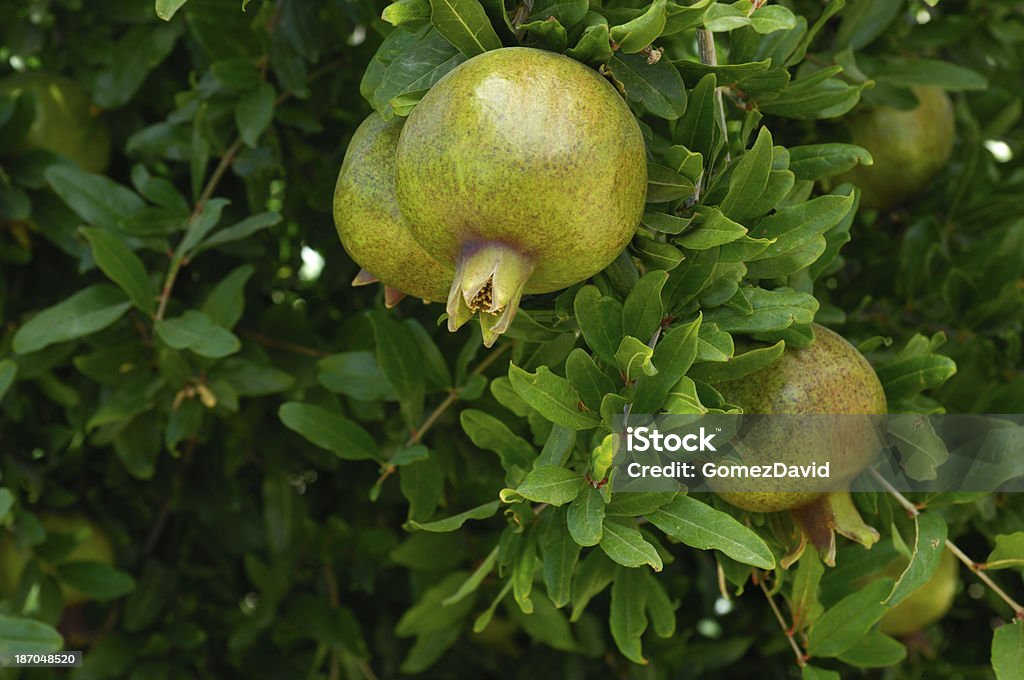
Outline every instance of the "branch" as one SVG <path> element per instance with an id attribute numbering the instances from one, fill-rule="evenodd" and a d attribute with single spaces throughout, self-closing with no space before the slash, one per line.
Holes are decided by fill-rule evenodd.
<path id="1" fill-rule="evenodd" d="M 984 583 L 1001 599 L 1012 608 L 1017 619 L 1024 620 L 1024 607 L 1010 596 L 983 571 L 979 568 L 979 564 L 966 555 L 952 540 L 947 538 L 946 547 L 976 576 Z M 920 510 L 874 469 L 869 467 L 869 472 L 906 511 L 910 517 L 916 517 L 921 514 Z"/>

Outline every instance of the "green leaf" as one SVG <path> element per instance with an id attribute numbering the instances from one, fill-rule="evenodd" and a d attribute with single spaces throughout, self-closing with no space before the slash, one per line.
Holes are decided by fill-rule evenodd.
<path id="1" fill-rule="evenodd" d="M 627 297 L 623 305 L 622 318 L 623 335 L 631 335 L 645 342 L 652 338 L 654 334 L 660 326 L 664 315 L 664 308 L 661 295 L 664 286 L 668 279 L 667 271 L 652 271 L 643 276 L 634 286 Z"/>
<path id="2" fill-rule="evenodd" d="M 589 353 L 581 348 L 574 348 L 566 359 L 566 377 L 580 396 L 585 405 L 592 411 L 599 412 L 601 401 L 605 394 L 616 391 L 615 385 L 611 379 L 599 369 Z"/>
<path id="3" fill-rule="evenodd" d="M 945 544 L 948 532 L 945 520 L 938 513 L 922 513 L 914 517 L 916 538 L 909 564 L 897 580 L 884 603 L 890 607 L 894 607 L 908 598 L 919 588 L 926 584 L 932 577 L 946 548 Z"/>
<path id="4" fill-rule="evenodd" d="M 615 365 L 615 353 L 622 339 L 622 304 L 612 298 L 602 296 L 598 288 L 592 285 L 588 285 L 581 288 L 576 295 L 573 307 L 576 318 L 586 342 L 595 353 L 608 365 Z"/>
<path id="5" fill-rule="evenodd" d="M 745 288 L 740 291 L 743 299 L 749 304 L 753 311 L 749 314 L 731 307 L 721 307 L 710 310 L 705 314 L 706 321 L 715 323 L 720 330 L 732 333 L 751 334 L 782 330 L 791 326 L 811 323 L 818 308 L 818 302 L 814 297 L 806 293 L 784 290 L 770 291 L 759 288 Z"/>
<path id="6" fill-rule="evenodd" d="M 483 449 L 492 451 L 499 456 L 503 468 L 517 479 L 532 467 L 537 457 L 537 452 L 531 444 L 514 433 L 500 420 L 482 411 L 467 408 L 460 413 L 460 422 L 463 429 L 475 445 Z"/>
<path id="7" fill-rule="evenodd" d="M 840 674 L 834 671 L 813 667 L 808 665 L 801 668 L 801 680 L 841 680 Z"/>
<path id="8" fill-rule="evenodd" d="M 260 137 L 269 126 L 274 116 L 274 108 L 276 95 L 273 87 L 269 84 L 264 82 L 254 89 L 242 95 L 235 108 L 235 119 L 239 134 L 245 144 L 251 148 L 256 147 Z"/>
<path id="9" fill-rule="evenodd" d="M 610 585 L 618 569 L 617 565 L 606 557 L 602 551 L 590 551 L 581 563 L 573 584 L 573 588 L 571 621 L 577 621 L 584 611 L 590 600 Z"/>
<path id="10" fill-rule="evenodd" d="M 431 10 L 428 0 L 399 0 L 390 4 L 383 10 L 381 18 L 396 27 L 404 26 L 415 28 L 429 21 Z"/>
<path id="11" fill-rule="evenodd" d="M 888 636 L 877 631 L 872 631 L 839 656 L 839 661 L 858 668 L 880 668 L 894 666 L 902 662 L 907 657 L 907 651 L 903 644 Z"/>
<path id="12" fill-rule="evenodd" d="M 643 572 L 635 569 L 623 569 L 619 568 L 612 585 L 609 623 L 609 627 L 617 647 L 624 656 L 635 663 L 646 664 L 647 660 L 643 657 L 641 639 L 648 626 L 647 616 L 645 612 L 648 595 L 648 585 Z"/>
<path id="13" fill-rule="evenodd" d="M 247 218 L 234 225 L 219 230 L 215 233 L 202 241 L 191 253 L 192 257 L 207 250 L 232 242 L 246 239 L 262 230 L 279 224 L 282 219 L 281 214 L 274 212 L 265 212 Z"/>
<path id="14" fill-rule="evenodd" d="M 444 474 L 435 457 L 428 454 L 428 457 L 401 467 L 399 478 L 402 495 L 409 501 L 408 516 L 409 521 L 422 521 L 433 515 L 440 503 L 444 490 Z"/>
<path id="15" fill-rule="evenodd" d="M 63 640 L 59 632 L 50 626 L 38 621 L 4 613 L 0 613 L 0 658 L 5 659 L 15 653 L 38 654 L 44 654 L 56 652 L 63 648 Z"/>
<path id="16" fill-rule="evenodd" d="M 412 528 L 430 532 L 443 533 L 455 531 L 463 527 L 466 521 L 487 519 L 496 513 L 501 504 L 498 499 L 455 515 L 429 522 L 409 521 L 408 525 Z"/>
<path id="17" fill-rule="evenodd" d="M 739 562 L 764 569 L 774 569 L 775 559 L 771 551 L 761 538 L 752 531 L 729 515 L 687 496 L 678 496 L 669 504 L 648 515 L 650 522 L 670 537 L 702 550 L 717 549 Z"/>
<path id="18" fill-rule="evenodd" d="M 121 318 L 131 305 L 126 299 L 123 292 L 112 286 L 104 284 L 97 284 L 81 290 L 65 300 L 38 313 L 23 325 L 14 336 L 12 346 L 16 353 L 26 354 L 43 349 L 53 344 L 70 341 L 102 330 Z"/>
<path id="19" fill-rule="evenodd" d="M 90 243 L 94 259 L 101 270 L 128 295 L 134 306 L 146 314 L 153 315 L 156 305 L 156 293 L 140 258 L 127 247 L 122 240 L 111 232 L 96 228 L 83 228 L 82 231 Z"/>
<path id="20" fill-rule="evenodd" d="M 596 427 L 599 423 L 599 419 L 591 413 L 581 409 L 581 400 L 569 381 L 554 374 L 545 366 L 539 367 L 536 373 L 532 374 L 511 363 L 509 369 L 509 378 L 516 393 L 527 403 L 535 409 L 546 419 L 556 424 L 576 430 L 582 430 Z"/>
<path id="21" fill-rule="evenodd" d="M 692 91 L 683 116 L 676 123 L 673 135 L 673 142 L 693 152 L 700 153 L 703 157 L 706 168 L 712 166 L 718 150 L 722 144 L 722 132 L 716 119 L 716 95 L 717 81 L 714 73 L 703 77 Z"/>
<path id="22" fill-rule="evenodd" d="M 633 383 L 642 376 L 655 376 L 658 372 L 651 360 L 655 350 L 635 337 L 627 336 L 622 341 L 616 353 L 616 362 L 627 383 Z"/>
<path id="23" fill-rule="evenodd" d="M 10 359 L 2 359 L 0 362 L 0 401 L 1 403 L 8 390 L 14 382 L 17 375 L 18 368 L 16 363 Z"/>
<path id="24" fill-rule="evenodd" d="M 405 332 L 399 324 L 382 312 L 376 311 L 369 314 L 377 345 L 376 352 L 377 363 L 396 393 L 406 425 L 411 429 L 415 429 L 419 426 L 422 415 L 426 388 L 423 364 L 416 339 Z"/>
<path id="25" fill-rule="evenodd" d="M 932 59 L 889 59 L 880 70 L 873 74 L 876 79 L 902 86 L 937 86 L 949 91 L 984 90 L 988 85 L 986 78 L 973 70 L 950 62 Z"/>
<path id="26" fill-rule="evenodd" d="M 158 17 L 163 20 L 169 21 L 180 8 L 186 4 L 187 0 L 155 0 L 155 10 Z"/>
<path id="27" fill-rule="evenodd" d="M 701 206 L 696 210 L 700 220 L 693 229 L 686 234 L 673 240 L 677 245 L 693 250 L 705 250 L 737 240 L 747 234 L 747 229 L 742 225 L 728 218 L 717 207 Z"/>
<path id="28" fill-rule="evenodd" d="M 557 609 L 567 605 L 571 598 L 573 573 L 576 566 L 581 548 L 572 538 L 566 524 L 566 510 L 562 508 L 547 511 L 542 519 L 542 525 L 539 543 L 543 563 L 542 570 L 543 578 L 548 595 L 552 603 Z"/>
<path id="29" fill-rule="evenodd" d="M 103 176 L 91 174 L 69 166 L 56 164 L 50 166 L 45 173 L 46 180 L 62 200 L 86 223 L 93 226 L 112 228 L 119 224 L 125 217 L 143 209 L 145 204 L 135 193 L 121 185 Z"/>
<path id="30" fill-rule="evenodd" d="M 354 422 L 322 407 L 298 402 L 287 402 L 278 409 L 278 416 L 286 426 L 318 446 L 330 451 L 343 460 L 355 460 L 374 459 L 378 457 L 376 444 L 371 436 Z"/>
<path id="31" fill-rule="evenodd" d="M 699 329 L 703 318 L 699 317 L 688 323 L 672 327 L 661 339 L 655 347 L 653 361 L 659 372 L 655 375 L 643 375 L 637 385 L 633 405 L 634 413 L 639 414 L 654 413 L 661 409 L 669 393 L 687 371 L 689 371 L 697 355 Z"/>
<path id="32" fill-rule="evenodd" d="M 707 363 L 698 365 L 691 371 L 690 376 L 694 379 L 714 384 L 739 379 L 759 371 L 775 362 L 782 356 L 785 348 L 785 341 L 780 341 L 771 346 L 755 349 L 733 357 L 722 363 Z"/>
<path id="33" fill-rule="evenodd" d="M 1001 534 L 995 536 L 995 546 L 986 561 L 985 569 L 998 569 L 1024 566 L 1024 531 L 1019 531 L 1011 534 Z M 0 395 L 2 395 L 2 389 L 0 389 Z"/>
<path id="34" fill-rule="evenodd" d="M 796 17 L 790 9 L 780 5 L 767 5 L 756 9 L 750 17 L 750 25 L 757 33 L 768 34 L 777 31 L 786 31 L 795 28 L 797 24 Z"/>
<path id="35" fill-rule="evenodd" d="M 679 72 L 667 59 L 663 59 L 654 64 L 649 64 L 646 56 L 639 54 L 616 54 L 609 63 L 610 69 L 625 89 L 628 100 L 654 116 L 670 120 L 675 120 L 682 116 L 686 106 L 686 94 L 685 85 Z"/>
<path id="36" fill-rule="evenodd" d="M 589 26 L 585 30 L 575 46 L 566 51 L 566 55 L 581 62 L 593 64 L 605 64 L 615 55 L 610 45 L 610 34 L 607 20 L 597 14 L 600 22 Z"/>
<path id="37" fill-rule="evenodd" d="M 244 311 L 244 289 L 246 284 L 255 271 L 254 267 L 250 265 L 241 265 L 229 273 L 207 296 L 200 310 L 216 324 L 228 330 L 232 329 L 241 318 Z"/>
<path id="38" fill-rule="evenodd" d="M 654 0 L 643 13 L 625 24 L 614 26 L 610 29 L 610 37 L 612 41 L 622 53 L 629 54 L 639 52 L 652 43 L 659 37 L 666 24 L 666 0 Z"/>
<path id="39" fill-rule="evenodd" d="M 603 523 L 605 515 L 605 504 L 601 492 L 587 484 L 569 506 L 567 516 L 567 523 L 569 534 L 578 545 L 588 547 L 596 545 L 600 542 L 603 534 Z"/>
<path id="40" fill-rule="evenodd" d="M 1018 620 L 1013 623 L 997 628 L 994 634 L 992 646 L 992 667 L 998 680 L 1013 680 L 1024 677 L 1024 621 Z M 0 635 L 1 640 L 4 635 Z"/>
<path id="41" fill-rule="evenodd" d="M 792 626 L 794 630 L 802 630 L 816 621 L 824 611 L 819 595 L 819 587 L 824 571 L 824 566 L 816 551 L 805 551 L 801 556 L 798 563 L 789 600 L 790 609 L 792 613 Z"/>
<path id="42" fill-rule="evenodd" d="M 407 637 L 440 631 L 462 621 L 472 611 L 476 597 L 464 597 L 450 606 L 442 604 L 460 589 L 468 576 L 465 571 L 455 571 L 448 574 L 437 584 L 429 588 L 417 602 L 402 615 L 395 627 L 395 634 L 400 637 Z"/>
<path id="43" fill-rule="evenodd" d="M 880 602 L 891 589 L 892 579 L 885 578 L 871 583 L 845 597 L 825 612 L 811 628 L 809 633 L 807 650 L 810 655 L 824 657 L 837 657 L 856 645 L 881 618 L 886 613 L 887 607 Z"/>
<path id="44" fill-rule="evenodd" d="M 157 320 L 154 325 L 156 333 L 164 343 L 173 349 L 188 349 L 201 356 L 212 358 L 222 358 L 238 351 L 242 347 L 239 339 L 231 332 L 215 324 L 207 315 L 195 310 L 188 310 L 180 318 Z"/>
<path id="45" fill-rule="evenodd" d="M 890 416 L 887 434 L 899 450 L 904 471 L 911 479 L 923 481 L 936 479 L 938 467 L 947 461 L 949 453 L 945 443 L 935 432 L 931 421 L 925 416 L 910 414 Z"/>
<path id="46" fill-rule="evenodd" d="M 746 12 L 735 6 L 716 2 L 704 13 L 704 26 L 708 31 L 717 32 L 726 32 L 749 25 L 751 21 Z"/>
<path id="47" fill-rule="evenodd" d="M 397 397 L 393 388 L 377 363 L 375 353 L 368 351 L 354 351 L 326 356 L 317 363 L 317 378 L 319 383 L 330 391 L 365 401 L 396 401 Z"/>
<path id="48" fill-rule="evenodd" d="M 92 599 L 104 601 L 116 599 L 128 594 L 135 589 L 135 581 L 130 575 L 107 564 L 96 561 L 74 561 L 61 564 L 58 568 L 58 573 L 61 580 L 73 589 Z"/>
<path id="49" fill-rule="evenodd" d="M 582 475 L 572 470 L 560 467 L 545 466 L 536 468 L 530 471 L 520 485 L 514 489 L 514 493 L 530 501 L 550 504 L 554 506 L 561 506 L 574 500 L 580 492 L 585 483 Z M 505 494 L 506 490 L 502 492 L 506 497 L 510 494 Z"/>
<path id="50" fill-rule="evenodd" d="M 648 164 L 647 203 L 664 203 L 687 198 L 695 193 L 695 188 L 692 182 L 681 175 L 665 167 L 654 164 Z"/>
<path id="51" fill-rule="evenodd" d="M 599 543 L 600 547 L 608 557 L 622 566 L 634 568 L 649 564 L 655 571 L 661 571 L 663 567 L 662 559 L 655 547 L 644 539 L 640 532 L 635 527 L 635 522 L 630 519 L 611 517 L 605 517 L 603 534 Z"/>
<path id="52" fill-rule="evenodd" d="M 442 601 L 443 606 L 450 606 L 457 603 L 472 594 L 476 592 L 485 579 L 493 570 L 497 560 L 499 549 L 496 545 L 484 560 L 480 564 L 477 568 L 463 583 L 456 592 Z"/>
<path id="53" fill-rule="evenodd" d="M 764 193 L 772 167 L 773 154 L 772 149 L 773 140 L 770 131 L 762 127 L 752 148 L 739 159 L 731 175 L 728 190 L 720 205 L 721 212 L 727 217 L 734 220 L 741 220 L 750 215 L 750 206 L 755 204 L 760 196 Z"/>
<path id="54" fill-rule="evenodd" d="M 489 20 L 481 4 L 476 0 L 430 0 L 431 14 L 431 22 L 438 32 L 464 55 L 470 57 L 477 55 L 489 50 L 499 49 L 502 45 Z"/>
<path id="55" fill-rule="evenodd" d="M 790 158 L 789 170 L 793 172 L 797 180 L 816 181 L 842 174 L 859 164 L 867 166 L 873 165 L 873 159 L 870 153 L 861 147 L 850 144 L 831 143 L 823 144 L 798 146 L 789 148 Z"/>

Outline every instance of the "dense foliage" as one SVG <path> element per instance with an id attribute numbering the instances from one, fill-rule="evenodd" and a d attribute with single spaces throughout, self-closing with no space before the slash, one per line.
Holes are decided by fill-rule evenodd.
<path id="1" fill-rule="evenodd" d="M 841 538 L 832 567 L 805 545 L 790 515 L 743 512 L 715 497 L 611 492 L 606 478 L 614 449 L 613 421 L 625 412 L 695 414 L 733 410 L 714 385 L 754 373 L 813 340 L 812 321 L 830 327 L 858 346 L 877 370 L 892 413 L 1020 413 L 1024 409 L 1021 334 L 1024 323 L 1024 171 L 1024 10 L 1013 0 L 668 1 L 664 0 L 399 0 L 395 3 L 283 0 L 13 0 L 0 3 L 0 651 L 85 649 L 85 663 L 71 678 L 583 677 L 1024 678 L 1024 554 L 1024 506 L 1018 494 L 943 494 L 914 498 L 916 513 L 888 494 L 855 494 L 859 513 L 882 537 L 870 550 Z M 602 273 L 560 292 L 525 296 L 510 329 L 486 350 L 476 320 L 449 334 L 441 307 L 409 299 L 387 311 L 382 289 L 349 286 L 359 269 L 339 245 L 331 201 L 347 142 L 366 115 L 407 116 L 442 75 L 479 53 L 517 44 L 560 52 L 597 70 L 624 96 L 644 135 L 648 157 L 647 208 L 632 244 Z M 945 90 L 956 114 L 951 159 L 927 187 L 886 210 L 864 209 L 847 173 L 873 158 L 851 142 L 851 122 L 879 107 L 912 111 L 921 85 Z M 897 639 L 878 630 L 887 611 L 930 582 L 947 536 L 987 570 L 998 593 L 962 566 L 951 611 L 935 625 Z M 96 127 L 83 152 L 58 115 L 39 127 L 47 91 L 70 106 L 76 86 L 93 102 L 73 128 Z M 945 449 L 925 435 L 904 441 L 928 470 L 942 463 Z M 39 92 L 4 79 L 18 72 L 61 75 Z M 1004 478 L 1024 477 L 1024 431 L 1005 438 L 1020 453 Z M 113 147 L 108 168 L 89 167 L 107 130 Z M 4 671 L 4 677 L 61 677 L 46 671 Z M 916 568 L 879 575 L 899 557 Z M 107 538 L 114 558 L 88 542 Z"/>

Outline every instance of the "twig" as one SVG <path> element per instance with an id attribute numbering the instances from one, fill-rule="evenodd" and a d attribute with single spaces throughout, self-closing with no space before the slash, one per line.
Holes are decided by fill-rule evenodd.
<path id="1" fill-rule="evenodd" d="M 222 157 L 199 197 L 189 220 L 189 224 L 193 223 L 199 216 L 228 169 L 233 163 L 243 144 L 240 136 L 228 148 Z M 181 268 L 183 266 L 185 253 L 175 253 L 172 257 L 161 292 L 157 310 L 153 320 L 163 320 L 170 296 Z"/>
<path id="2" fill-rule="evenodd" d="M 1024 620 L 1024 607 L 1008 594 L 983 571 L 979 568 L 978 564 L 963 552 L 952 540 L 947 538 L 945 543 L 947 548 L 976 576 L 984 583 L 1001 599 L 1012 608 L 1016 619 Z M 920 510 L 874 469 L 869 467 L 869 472 L 885 489 L 907 512 L 912 517 L 916 517 L 921 514 Z"/>
<path id="3" fill-rule="evenodd" d="M 279 349 L 297 354 L 319 358 L 330 356 L 329 352 L 279 339 L 271 338 L 252 330 L 241 328 L 237 332 L 241 335 L 250 339 L 257 343 L 267 347 Z"/>
<path id="4" fill-rule="evenodd" d="M 425 434 L 459 397 L 456 391 L 452 390 L 445 399 L 430 413 L 419 427 L 411 433 L 409 438 L 406 442 L 406 447 L 410 447 L 420 442 Z M 510 348 L 511 344 L 503 344 L 494 350 L 472 371 L 471 375 L 480 375 L 489 367 L 506 351 Z"/>
<path id="5" fill-rule="evenodd" d="M 767 600 L 782 630 L 795 654 L 797 665 L 802 668 L 806 665 L 807 658 L 793 638 L 793 631 L 791 626 L 787 625 L 786 621 L 774 600 L 765 583 L 764 573 L 758 579 L 759 585 Z"/>

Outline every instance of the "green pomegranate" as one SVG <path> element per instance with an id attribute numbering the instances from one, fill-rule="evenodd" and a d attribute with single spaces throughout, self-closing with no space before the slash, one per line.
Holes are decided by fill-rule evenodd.
<path id="1" fill-rule="evenodd" d="M 633 115 L 611 84 L 590 68 L 559 54 L 530 48 L 506 48 L 483 53 L 458 66 L 435 85 L 410 114 L 401 135 L 397 155 L 397 196 L 417 240 L 438 260 L 455 263 L 455 275 L 448 298 L 449 328 L 454 331 L 478 311 L 487 346 L 509 327 L 523 293 L 544 293 L 568 287 L 604 269 L 623 249 L 634 234 L 644 208 L 647 180 L 644 141 Z"/>
<path id="2" fill-rule="evenodd" d="M 912 110 L 899 110 L 888 107 L 876 107 L 852 118 L 849 123 L 852 142 L 867 149 L 873 156 L 874 164 L 870 166 L 857 166 L 836 181 L 849 181 L 863 189 L 862 204 L 865 208 L 885 210 L 922 191 L 949 161 L 953 148 L 955 136 L 955 122 L 952 104 L 946 92 L 936 87 L 916 87 L 912 89 L 920 104 Z"/>
<path id="3" fill-rule="evenodd" d="M 56 563 L 42 562 L 44 571 L 54 573 L 60 564 L 83 561 L 100 562 L 109 565 L 113 564 L 113 550 L 105 533 L 94 523 L 83 515 L 76 513 L 61 514 L 47 513 L 38 517 L 47 534 L 59 534 L 74 546 Z M 19 549 L 8 533 L 4 532 L 0 537 L 0 596 L 12 597 L 16 591 L 24 568 L 32 558 L 32 549 Z M 65 607 L 73 607 L 89 600 L 87 596 L 62 583 L 61 588 Z"/>
<path id="4" fill-rule="evenodd" d="M 904 636 L 927 627 L 942 619 L 948 612 L 954 600 L 958 582 L 957 560 L 951 552 L 944 550 L 938 566 L 931 579 L 905 599 L 887 612 L 880 622 L 879 628 L 881 632 L 895 636 Z M 898 578 L 906 567 L 906 561 L 902 560 L 892 564 L 883 572 L 883 576 Z"/>
<path id="5" fill-rule="evenodd" d="M 869 363 L 852 345 L 835 332 L 814 324 L 815 342 L 808 347 L 788 350 L 773 364 L 744 378 L 719 384 L 717 388 L 727 401 L 743 408 L 745 413 L 760 414 L 821 415 L 886 414 L 887 404 L 883 388 Z M 770 464 L 778 461 L 797 466 L 830 461 L 831 477 L 839 491 L 872 461 L 881 447 L 873 420 L 840 417 L 833 419 L 808 419 L 804 427 L 796 427 L 794 420 L 762 419 L 755 422 L 756 431 L 745 435 L 745 441 L 754 443 L 744 456 L 744 462 L 750 464 Z M 757 512 L 773 512 L 806 506 L 826 495 L 824 491 L 772 491 L 772 479 L 746 479 L 712 482 L 717 494 L 736 507 Z M 744 490 L 729 491 L 738 482 Z"/>
<path id="6" fill-rule="evenodd" d="M 46 150 L 70 158 L 84 170 L 94 173 L 105 172 L 110 159 L 111 143 L 109 131 L 103 123 L 93 115 L 89 96 L 77 82 L 67 77 L 41 72 L 32 72 L 12 76 L 0 81 L 0 94 L 13 95 L 32 94 L 35 102 L 35 117 L 25 139 L 26 147 Z"/>
<path id="7" fill-rule="evenodd" d="M 397 117 L 389 123 L 376 114 L 371 114 L 357 129 L 347 150 L 336 184 L 333 207 L 336 230 L 346 251 L 362 268 L 352 285 L 362 285 L 379 281 L 385 285 L 385 303 L 392 307 L 406 294 L 434 302 L 446 300 L 453 275 L 453 268 L 445 266 L 426 253 L 413 237 L 395 199 L 395 152 L 403 120 Z"/>

